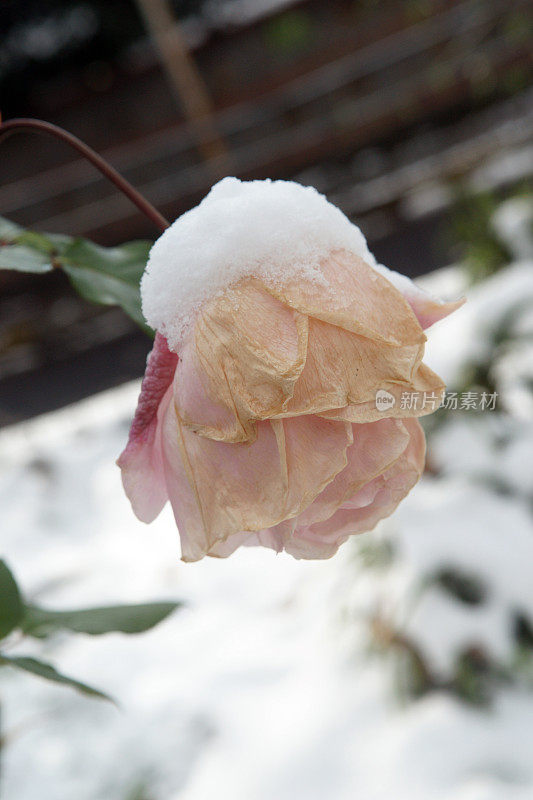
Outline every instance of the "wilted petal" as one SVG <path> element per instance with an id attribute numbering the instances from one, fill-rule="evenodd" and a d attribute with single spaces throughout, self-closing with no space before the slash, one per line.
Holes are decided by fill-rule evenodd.
<path id="1" fill-rule="evenodd" d="M 176 404 L 183 422 L 190 430 L 213 439 L 231 441 L 242 441 L 256 437 L 250 420 L 245 419 L 241 422 L 232 399 L 231 386 L 226 382 L 221 392 L 220 387 L 216 396 L 214 384 L 200 364 L 194 335 L 187 340 L 180 353 L 180 362 L 174 378 L 174 395 Z"/>
<path id="2" fill-rule="evenodd" d="M 180 417 L 186 426 L 204 436 L 231 442 L 241 442 L 255 437 L 254 421 L 268 418 L 275 414 L 292 394 L 295 383 L 305 363 L 307 340 L 307 321 L 305 317 L 282 303 L 271 295 L 256 281 L 247 279 L 206 304 L 199 314 L 189 342 L 184 347 L 176 377 L 175 394 Z"/>
<path id="3" fill-rule="evenodd" d="M 410 440 L 408 431 L 401 421 L 392 419 L 383 419 L 372 423 L 353 425 L 353 442 L 347 450 L 347 465 L 312 503 L 309 507 L 298 516 L 297 524 L 304 527 L 329 518 L 346 502 L 362 489 L 393 466 L 406 450 Z"/>
<path id="4" fill-rule="evenodd" d="M 250 545 L 257 546 L 260 544 L 256 533 L 247 531 L 233 534 L 223 541 L 216 542 L 206 554 L 216 558 L 226 558 L 233 554 L 240 546 Z"/>
<path id="5" fill-rule="evenodd" d="M 187 561 L 197 560 L 207 553 L 221 554 L 220 544 L 236 533 L 264 531 L 297 514 L 312 501 L 346 464 L 346 449 L 351 442 L 351 425 L 310 417 L 279 421 L 257 422 L 257 437 L 252 443 L 227 443 L 198 436 L 181 423 L 171 402 L 166 414 L 163 431 L 163 446 L 167 490 L 171 501 L 182 540 L 182 558 Z"/>
<path id="6" fill-rule="evenodd" d="M 401 293 L 386 279 L 357 256 L 338 250 L 322 262 L 319 269 L 325 283 L 315 282 L 304 276 L 294 279 L 278 287 L 269 286 L 268 291 L 299 312 L 376 341 L 396 345 L 412 345 L 424 343 L 425 337 L 413 312 Z"/>
<path id="7" fill-rule="evenodd" d="M 466 302 L 466 298 L 461 298 L 455 301 L 441 301 L 430 296 L 421 293 L 414 295 L 406 295 L 406 298 L 414 312 L 422 328 L 426 329 L 438 321 L 444 318 L 459 308 Z"/>
<path id="8" fill-rule="evenodd" d="M 441 404 L 445 386 L 441 378 L 422 362 L 411 380 L 406 382 L 396 382 L 384 381 L 378 389 L 388 393 L 394 402 L 382 409 L 377 402 L 377 392 L 373 393 L 372 399 L 357 404 L 351 403 L 344 407 L 319 413 L 325 418 L 348 421 L 354 423 L 371 422 L 385 417 L 402 418 L 419 417 L 436 411 Z"/>
<path id="9" fill-rule="evenodd" d="M 415 419 L 402 421 L 410 436 L 409 444 L 404 452 L 384 474 L 377 477 L 368 485 L 362 488 L 328 519 L 306 526 L 297 525 L 294 535 L 285 545 L 286 551 L 298 558 L 329 558 L 336 552 L 339 546 L 347 540 L 349 536 L 371 530 L 382 519 L 390 515 L 417 482 L 423 470 L 425 453 L 425 440 L 422 428 Z"/>
<path id="10" fill-rule="evenodd" d="M 305 366 L 295 385 L 293 395 L 284 405 L 278 416 L 288 416 L 323 412 L 348 406 L 355 406 L 359 412 L 359 417 L 348 421 L 371 421 L 390 414 L 377 411 L 375 402 L 376 392 L 392 383 L 406 391 L 414 390 L 413 383 L 419 383 L 420 367 L 424 349 L 423 343 L 402 346 L 380 343 L 333 325 L 311 318 L 309 322 L 308 346 Z M 397 413 L 401 411 L 398 404 Z"/>
<path id="11" fill-rule="evenodd" d="M 152 350 L 149 356 L 136 411 L 131 427 L 127 446 L 117 461 L 122 473 L 122 479 L 125 491 L 132 505 L 133 511 L 139 519 L 147 523 L 156 518 L 168 498 L 165 487 L 160 436 L 160 417 L 158 413 L 162 399 L 172 382 L 178 359 L 175 353 L 169 350 L 165 338 L 157 332 Z"/>
<path id="12" fill-rule="evenodd" d="M 221 558 L 225 558 L 231 555 L 241 546 L 253 547 L 260 546 L 274 550 L 277 554 L 283 550 L 286 538 L 291 535 L 292 530 L 294 526 L 291 521 L 285 521 L 269 529 L 257 532 L 243 532 L 231 535 L 228 539 L 223 542 L 217 542 L 206 555 Z"/>
<path id="13" fill-rule="evenodd" d="M 327 420 L 311 415 L 281 420 L 272 420 L 271 424 L 276 434 L 281 453 L 284 454 L 288 488 L 287 500 L 283 519 L 291 518 L 309 506 L 312 502 L 347 464 L 347 449 L 353 440 L 352 424 Z"/>
<path id="14" fill-rule="evenodd" d="M 379 265 L 375 268 L 403 294 L 416 316 L 422 328 L 425 329 L 442 319 L 463 305 L 466 299 L 462 298 L 455 301 L 446 301 L 438 299 L 413 282 L 409 277 L 388 268 L 383 265 Z"/>

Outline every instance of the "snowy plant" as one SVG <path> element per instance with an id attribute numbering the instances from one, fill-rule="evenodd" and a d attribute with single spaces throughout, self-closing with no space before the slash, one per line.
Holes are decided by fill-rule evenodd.
<path id="1" fill-rule="evenodd" d="M 489 702 L 498 686 L 514 683 L 533 687 L 533 594 L 530 587 L 533 547 L 533 262 L 524 260 L 501 270 L 469 292 L 469 303 L 443 328 L 437 326 L 430 337 L 427 360 L 448 376 L 447 404 L 427 421 L 429 464 L 418 491 L 381 530 L 382 542 L 364 542 L 364 550 L 385 547 L 389 552 L 388 562 L 382 567 L 361 607 L 370 621 L 370 639 L 376 649 L 391 655 L 400 689 L 412 696 L 439 689 L 448 690 L 474 703 Z M 509 210 L 515 208 L 523 223 L 523 207 L 512 205 L 497 217 L 509 224 L 508 235 L 517 228 Z M 480 397 L 494 396 L 494 408 L 480 410 Z M 477 408 L 468 403 L 461 409 L 462 398 L 477 398 Z M 460 269 L 454 275 L 461 282 Z"/>
<path id="2" fill-rule="evenodd" d="M 131 634 L 144 632 L 158 624 L 180 605 L 176 602 L 169 602 L 111 606 L 70 610 L 53 610 L 43 607 L 24 597 L 8 565 L 0 559 L 0 667 L 8 667 L 25 672 L 52 682 L 72 687 L 84 694 L 105 699 L 110 699 L 105 693 L 72 677 L 62 674 L 52 664 L 30 655 L 21 654 L 18 645 L 25 639 L 46 639 L 64 631 L 94 636 L 112 632 Z M 15 644 L 17 648 L 15 653 L 10 652 Z"/>
<path id="3" fill-rule="evenodd" d="M 493 191 L 473 192 L 460 188 L 457 192 L 457 199 L 451 214 L 450 233 L 465 271 L 474 283 L 483 279 L 514 261 L 530 260 L 533 256 L 533 192 L 530 182 L 509 191 L 506 199 L 499 198 Z"/>
<path id="4" fill-rule="evenodd" d="M 199 205 L 178 218 L 153 245 L 141 284 L 143 314 L 157 333 L 147 365 L 128 443 L 119 460 L 124 488 L 138 519 L 151 524 L 169 500 L 177 523 L 183 561 L 192 562 L 207 556 L 225 559 L 242 546 L 262 546 L 303 559 L 330 559 L 351 536 L 372 530 L 379 520 L 389 516 L 418 481 L 425 461 L 425 438 L 417 418 L 434 412 L 445 384 L 423 361 L 426 338 L 424 330 L 461 306 L 463 301 L 444 302 L 421 290 L 407 277 L 376 263 L 359 228 L 315 189 L 287 181 L 222 179 Z M 408 402 L 416 394 L 423 402 Z"/>

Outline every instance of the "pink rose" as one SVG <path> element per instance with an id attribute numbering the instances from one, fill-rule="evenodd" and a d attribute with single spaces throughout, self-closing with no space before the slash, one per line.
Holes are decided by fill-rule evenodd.
<path id="1" fill-rule="evenodd" d="M 247 275 L 202 303 L 179 347 L 179 356 L 169 349 L 166 337 L 158 332 L 148 363 L 128 444 L 119 460 L 125 491 L 139 520 L 150 523 L 170 499 L 180 535 L 183 561 L 196 561 L 206 555 L 225 558 L 241 545 L 261 545 L 302 558 L 329 558 L 350 535 L 367 531 L 392 512 L 419 479 L 424 466 L 425 438 L 416 417 L 434 411 L 444 387 L 440 378 L 422 363 L 426 327 L 451 312 L 460 303 L 444 304 L 424 294 L 404 277 L 393 286 L 388 272 L 370 265 L 357 255 L 342 249 L 331 251 L 318 265 L 323 282 L 296 273 L 276 283 Z M 415 409 L 400 401 L 403 393 L 418 393 Z M 385 392 L 386 408 L 376 403 L 376 393 Z"/>

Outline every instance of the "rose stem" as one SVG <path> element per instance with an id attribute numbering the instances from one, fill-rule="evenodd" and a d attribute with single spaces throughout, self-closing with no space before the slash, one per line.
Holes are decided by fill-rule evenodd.
<path id="1" fill-rule="evenodd" d="M 28 131 L 53 136 L 66 143 L 72 147 L 91 163 L 124 194 L 136 205 L 138 209 L 150 219 L 163 232 L 169 227 L 169 223 L 149 201 L 145 198 L 101 156 L 77 137 L 56 125 L 40 120 L 25 118 L 16 118 L 0 124 L 0 142 L 16 132 Z"/>

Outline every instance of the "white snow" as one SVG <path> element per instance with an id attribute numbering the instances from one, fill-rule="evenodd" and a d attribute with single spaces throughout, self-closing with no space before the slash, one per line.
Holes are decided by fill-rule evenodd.
<path id="1" fill-rule="evenodd" d="M 150 633 L 136 637 L 113 635 L 97 638 L 64 635 L 45 642 L 10 642 L 12 654 L 32 653 L 116 696 L 121 710 L 6 669 L 0 671 L 3 733 L 8 741 L 2 751 L 3 793 L 18 800 L 145 800 L 273 800 L 529 800 L 533 795 L 531 748 L 532 689 L 520 681 L 498 688 L 490 709 L 475 709 L 440 691 L 403 706 L 391 690 L 393 661 L 369 657 L 369 619 L 378 612 L 415 641 L 433 670 L 444 680 L 450 678 L 458 652 L 476 643 L 504 666 L 514 659 L 513 616 L 518 610 L 532 618 L 531 565 L 533 561 L 533 410 L 508 403 L 516 394 L 516 373 L 528 375 L 520 338 L 531 330 L 529 316 L 511 310 L 533 298 L 532 264 L 515 264 L 471 291 L 465 307 L 429 332 L 428 356 L 450 385 L 458 381 L 468 360 L 489 359 L 495 366 L 495 380 L 513 414 L 454 412 L 430 442 L 429 457 L 441 474 L 425 478 L 380 529 L 345 546 L 327 562 L 302 562 L 261 549 L 242 549 L 229 559 L 181 564 L 177 533 L 168 507 L 149 528 L 134 520 L 113 461 L 123 447 L 139 386 L 135 383 L 0 433 L 0 521 L 4 554 L 28 594 L 43 605 L 62 607 L 171 598 L 183 599 L 187 606 Z M 477 576 L 487 591 L 484 602 L 474 607 L 454 601 L 437 584 L 428 588 L 427 578 L 446 566 Z M 452 268 L 425 281 L 434 291 L 463 289 L 463 276 Z M 364 550 L 390 541 L 395 552 L 391 564 L 369 567 Z M 492 335 L 506 319 L 519 341 L 496 346 Z"/>
<path id="2" fill-rule="evenodd" d="M 189 566 L 179 562 L 177 534 L 168 508 L 149 529 L 134 519 L 122 491 L 114 459 L 122 446 L 139 385 L 133 384 L 4 432 L 0 438 L 0 496 L 4 553 L 29 595 L 45 605 L 59 607 L 168 598 L 183 598 L 188 606 L 152 632 L 136 637 L 110 635 L 100 638 L 63 636 L 45 643 L 14 643 L 12 653 L 33 653 L 115 695 L 121 710 L 5 669 L 0 673 L 6 746 L 3 752 L 4 795 L 22 800 L 125 800 L 137 796 L 158 800 L 203 800 L 207 798 L 259 800 L 351 800 L 355 797 L 391 800 L 527 800 L 533 790 L 529 729 L 533 706 L 533 695 L 520 688 L 501 690 L 490 712 L 467 707 L 439 692 L 408 706 L 399 705 L 392 693 L 388 663 L 367 658 L 367 615 L 388 608 L 403 616 L 409 634 L 417 636 L 431 663 L 446 673 L 450 653 L 473 637 L 485 636 L 499 655 L 508 653 L 509 635 L 506 614 L 510 605 L 523 602 L 533 543 L 524 502 L 491 496 L 490 490 L 468 486 L 461 476 L 423 482 L 381 531 L 371 535 L 374 542 L 389 536 L 399 551 L 395 567 L 381 573 L 364 566 L 358 554 L 363 537 L 327 562 L 299 562 L 263 549 L 243 549 L 227 560 L 206 560 Z M 491 603 L 476 616 L 445 604 L 434 591 L 412 608 L 417 576 L 449 559 L 462 565 L 475 563 L 492 588 Z"/>
<path id="3" fill-rule="evenodd" d="M 393 541 L 399 546 L 400 556 L 394 569 L 402 578 L 390 579 L 397 592 L 389 586 L 387 594 L 395 623 L 422 648 L 430 665 L 444 678 L 451 676 L 455 659 L 463 649 L 475 644 L 499 664 L 510 664 L 515 654 L 513 615 L 519 610 L 530 618 L 533 614 L 533 601 L 530 566 L 533 559 L 533 521 L 527 500 L 512 496 L 499 496 L 490 485 L 470 480 L 459 472 L 454 477 L 433 481 L 427 480 L 412 497 L 406 511 L 400 507 L 394 521 Z M 430 577 L 444 567 L 476 578 L 486 590 L 486 599 L 476 607 L 452 600 L 439 587 L 431 588 L 413 605 L 413 593 L 422 576 Z"/>
<path id="4" fill-rule="evenodd" d="M 447 318 L 432 327 L 424 360 L 449 382 L 451 377 L 459 374 L 462 363 L 483 361 L 495 355 L 494 333 L 503 325 L 508 325 L 515 334 L 525 332 L 524 324 L 533 319 L 533 261 L 519 261 L 498 272 L 489 279 L 466 290 L 467 303 Z M 531 354 L 527 354 L 521 360 L 521 371 L 533 365 Z M 453 294 L 453 273 L 448 272 L 446 286 Z M 458 273 L 456 284 L 460 294 L 465 290 L 463 281 Z M 442 288 L 437 274 L 437 292 Z M 514 355 L 509 352 L 504 355 L 510 358 Z"/>
<path id="5" fill-rule="evenodd" d="M 493 226 L 496 233 L 507 246 L 514 257 L 518 260 L 533 258 L 533 202 L 531 197 L 517 197 L 508 200 L 500 205 L 493 216 Z"/>
<path id="6" fill-rule="evenodd" d="M 141 287 L 144 314 L 148 324 L 166 336 L 172 348 L 176 349 L 199 306 L 207 299 L 214 296 L 247 275 L 253 275 L 275 283 L 302 273 L 314 281 L 325 282 L 318 268 L 321 260 L 333 250 L 344 249 L 354 253 L 374 266 L 375 260 L 368 250 L 363 234 L 343 213 L 312 187 L 305 187 L 295 182 L 266 180 L 242 181 L 235 178 L 226 178 L 215 185 L 199 205 L 181 216 L 165 231 L 152 248 Z"/>
<path id="7" fill-rule="evenodd" d="M 245 276 L 254 276 L 276 285 L 302 274 L 327 288 L 327 283 L 318 268 L 322 259 L 335 250 L 346 250 L 362 258 L 400 291 L 413 297 L 429 295 L 408 277 L 377 263 L 360 229 L 313 187 L 290 181 L 255 180 L 246 182 L 228 176 L 216 184 L 198 206 L 180 216 L 153 244 L 141 284 L 142 310 L 148 324 L 166 337 L 171 348 L 177 351 L 202 303 L 219 294 Z"/>

